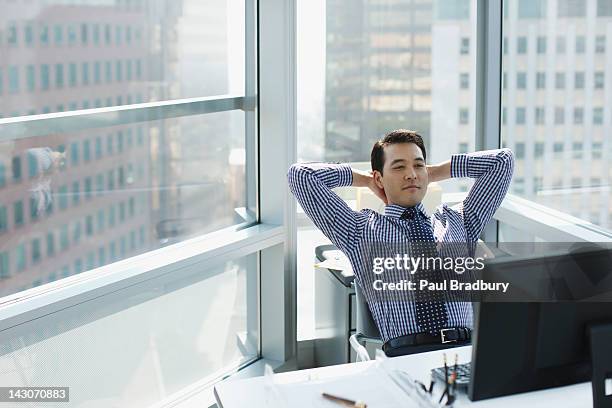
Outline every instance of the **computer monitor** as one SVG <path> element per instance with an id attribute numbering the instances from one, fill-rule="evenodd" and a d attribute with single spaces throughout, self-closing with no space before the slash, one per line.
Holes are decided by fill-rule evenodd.
<path id="1" fill-rule="evenodd" d="M 612 254 L 609 249 L 597 247 L 570 253 L 532 257 L 521 259 L 511 257 L 487 263 L 481 277 L 486 281 L 516 280 L 515 291 L 521 296 L 531 297 L 542 301 L 530 301 L 512 302 L 510 298 L 474 303 L 474 332 L 470 384 L 468 390 L 469 397 L 472 401 L 547 388 L 572 384 L 591 380 L 594 370 L 591 354 L 595 355 L 596 350 L 591 350 L 590 326 L 597 325 L 602 329 L 597 336 L 607 336 L 611 338 L 600 338 L 599 344 L 609 344 L 607 351 L 598 350 L 596 364 L 606 364 L 606 369 L 597 371 L 608 377 L 612 371 L 612 304 L 601 300 L 610 299 L 612 283 Z M 604 381 L 602 377 L 597 383 L 599 394 Z M 548 302 L 540 297 L 552 296 Z M 564 301 L 551 301 L 556 298 Z"/>

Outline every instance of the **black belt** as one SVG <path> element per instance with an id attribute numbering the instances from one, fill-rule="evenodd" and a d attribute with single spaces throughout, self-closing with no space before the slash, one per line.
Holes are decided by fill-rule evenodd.
<path id="1" fill-rule="evenodd" d="M 463 327 L 443 328 L 439 333 L 433 334 L 428 332 L 418 333 L 406 335 L 391 339 L 384 343 L 383 350 L 399 348 L 400 347 L 433 344 L 444 344 L 464 342 L 471 340 L 471 329 Z"/>

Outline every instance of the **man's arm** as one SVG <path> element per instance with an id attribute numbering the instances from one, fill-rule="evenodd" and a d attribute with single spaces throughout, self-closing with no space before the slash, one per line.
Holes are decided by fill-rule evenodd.
<path id="1" fill-rule="evenodd" d="M 510 149 L 504 148 L 496 150 L 482 151 L 473 153 L 452 155 L 451 160 L 436 166 L 431 166 L 433 170 L 427 169 L 430 173 L 430 181 L 439 181 L 451 177 L 468 177 L 477 179 L 468 193 L 462 204 L 462 214 L 468 238 L 477 241 L 484 228 L 500 205 L 508 190 L 512 177 L 514 165 L 514 154 Z"/>
<path id="2" fill-rule="evenodd" d="M 290 189 L 308 216 L 321 231 L 340 249 L 345 249 L 353 246 L 356 242 L 357 235 L 366 218 L 365 214 L 353 211 L 338 195 L 333 192 L 331 188 L 346 186 L 367 187 L 374 182 L 367 180 L 373 178 L 366 173 L 351 169 L 347 164 L 316 163 L 299 163 L 291 166 L 288 172 L 288 181 Z"/>

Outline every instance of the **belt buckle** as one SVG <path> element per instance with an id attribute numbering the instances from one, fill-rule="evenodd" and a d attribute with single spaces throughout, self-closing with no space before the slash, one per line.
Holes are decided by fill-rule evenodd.
<path id="1" fill-rule="evenodd" d="M 442 329 L 440 330 L 441 342 L 443 344 L 454 342 L 458 341 L 456 340 L 446 340 L 445 337 L 445 332 L 454 330 L 456 329 L 445 328 L 447 329 Z"/>

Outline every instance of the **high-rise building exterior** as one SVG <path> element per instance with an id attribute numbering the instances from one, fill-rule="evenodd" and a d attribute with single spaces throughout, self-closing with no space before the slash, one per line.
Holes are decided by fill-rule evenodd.
<path id="1" fill-rule="evenodd" d="M 610 87 L 612 70 L 612 3 L 608 0 L 505 0 L 503 4 L 501 144 L 515 151 L 517 162 L 511 193 L 591 222 L 608 229 L 612 226 L 611 181 L 612 94 Z M 476 64 L 476 1 L 363 0 L 358 2 L 327 0 L 325 117 L 325 159 L 335 161 L 367 161 L 373 141 L 389 130 L 401 127 L 418 130 L 426 138 L 430 163 L 446 160 L 454 153 L 475 150 Z M 469 180 L 445 185 L 445 191 L 468 190 Z"/>
<path id="2" fill-rule="evenodd" d="M 68 133 L 55 133 L 15 139 L 10 136 L 0 137 L 0 297 L 98 267 L 192 236 L 236 223 L 235 209 L 244 206 L 244 186 L 231 180 L 244 180 L 244 166 L 230 169 L 228 163 L 231 147 L 244 145 L 244 132 L 240 133 L 243 120 L 231 112 L 187 118 L 174 118 L 122 125 L 95 123 L 91 129 Z M 0 119 L 228 93 L 228 40 L 227 5 L 223 2 L 211 2 L 202 7 L 192 1 L 0 1 Z M 204 30 L 198 30 L 205 16 L 210 16 Z"/>

